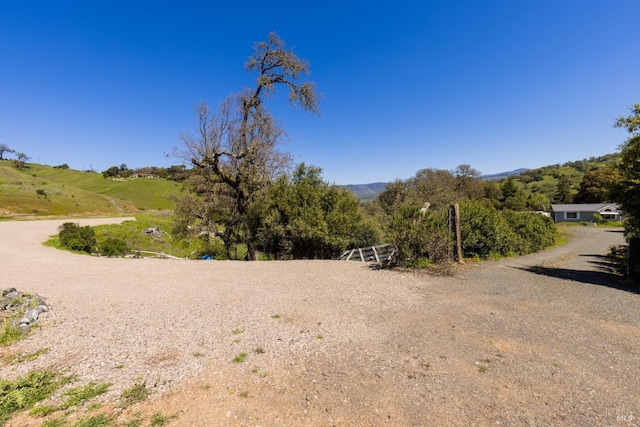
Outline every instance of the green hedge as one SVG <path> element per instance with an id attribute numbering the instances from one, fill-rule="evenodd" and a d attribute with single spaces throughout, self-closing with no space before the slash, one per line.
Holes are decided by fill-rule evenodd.
<path id="1" fill-rule="evenodd" d="M 61 225 L 59 229 L 59 238 L 61 246 L 73 250 L 90 253 L 96 245 L 96 236 L 94 230 L 89 226 L 82 227 L 75 223 L 68 222 Z"/>

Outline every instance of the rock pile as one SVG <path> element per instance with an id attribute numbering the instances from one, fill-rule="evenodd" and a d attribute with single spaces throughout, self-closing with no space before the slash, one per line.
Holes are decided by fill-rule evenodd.
<path id="1" fill-rule="evenodd" d="M 7 288 L 2 291 L 2 297 L 0 300 L 0 310 L 5 318 L 11 319 L 20 330 L 25 332 L 29 331 L 31 325 L 36 322 L 42 313 L 49 312 L 49 308 L 43 296 L 38 294 L 33 295 L 16 290 L 16 288 Z"/>

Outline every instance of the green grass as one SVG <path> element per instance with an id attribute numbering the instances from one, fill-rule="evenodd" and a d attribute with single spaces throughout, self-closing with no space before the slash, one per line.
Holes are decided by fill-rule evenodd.
<path id="1" fill-rule="evenodd" d="M 0 332 L 0 347 L 5 347 L 10 345 L 17 341 L 22 339 L 27 336 L 27 333 L 20 330 L 19 327 L 15 326 L 13 322 L 13 318 L 5 318 L 3 321 L 2 329 Z"/>
<path id="2" fill-rule="evenodd" d="M 165 254 L 181 258 L 189 257 L 200 249 L 200 242 L 190 242 L 174 239 L 171 235 L 173 224 L 172 219 L 165 215 L 143 214 L 136 214 L 136 220 L 125 221 L 119 224 L 100 225 L 93 228 L 95 232 L 98 246 L 109 238 L 121 240 L 126 243 L 131 252 L 145 251 Z M 53 235 L 43 245 L 62 250 L 69 250 L 60 245 L 58 235 Z M 168 234 L 162 233 L 162 237 L 158 238 L 142 233 L 145 228 L 158 228 Z M 152 256 L 149 254 L 141 253 L 142 256 Z M 75 252 L 81 254 L 87 254 L 82 252 Z"/>
<path id="3" fill-rule="evenodd" d="M 167 416 L 164 415 L 158 412 L 153 414 L 150 421 L 150 426 L 153 427 L 159 427 L 164 426 L 167 424 L 172 420 L 177 418 L 177 415 Z"/>
<path id="4" fill-rule="evenodd" d="M 106 427 L 115 425 L 115 419 L 104 414 L 100 414 L 93 416 L 80 418 L 77 422 L 72 425 L 72 427 Z"/>
<path id="5" fill-rule="evenodd" d="M 120 408 L 126 408 L 134 404 L 144 401 L 149 395 L 149 391 L 146 387 L 146 382 L 142 382 L 136 384 L 130 388 L 123 391 L 120 397 Z"/>
<path id="6" fill-rule="evenodd" d="M 42 423 L 42 427 L 64 427 L 65 425 L 65 417 L 63 414 L 62 416 L 51 418 L 47 420 Z"/>
<path id="7" fill-rule="evenodd" d="M 180 240 L 174 239 L 172 235 L 173 220 L 168 216 L 145 214 L 138 214 L 135 221 L 125 221 L 119 224 L 103 225 L 94 227 L 96 234 L 96 238 L 99 244 L 109 238 L 123 240 L 132 251 L 147 251 L 161 253 L 183 258 L 188 256 L 199 247 L 198 242 L 194 243 L 190 243 Z M 142 233 L 145 228 L 160 228 L 163 237 L 159 238 Z"/>
<path id="8" fill-rule="evenodd" d="M 118 215 L 123 213 L 109 201 L 108 197 L 79 188 L 60 184 L 38 176 L 35 170 L 40 166 L 35 164 L 32 168 L 22 171 L 18 171 L 9 164 L 4 162 L 0 162 L 0 205 L 4 210 L 16 214 L 41 216 L 46 215 L 71 215 L 75 214 L 108 215 Z M 47 197 L 41 196 L 43 192 Z M 126 207 L 126 202 L 121 203 Z"/>
<path id="9" fill-rule="evenodd" d="M 181 184 L 163 179 L 140 179 L 136 178 L 124 179 L 105 179 L 101 173 L 90 173 L 68 169 L 58 169 L 48 166 L 34 164 L 28 172 L 35 172 L 38 176 L 61 185 L 69 186 L 121 200 L 131 201 L 138 209 L 147 210 L 155 210 L 172 209 L 176 206 L 173 201 L 167 199 L 166 194 L 180 192 Z"/>
<path id="10" fill-rule="evenodd" d="M 0 205 L 7 211 L 14 214 L 43 216 L 44 215 L 65 215 L 116 216 L 139 210 L 173 210 L 176 204 L 167 198 L 167 194 L 178 193 L 181 189 L 181 184 L 163 179 L 136 179 L 118 180 L 104 179 L 100 173 L 92 173 L 68 169 L 57 169 L 49 166 L 30 163 L 28 168 L 23 170 L 16 169 L 11 161 L 0 161 Z"/>
<path id="11" fill-rule="evenodd" d="M 60 378 L 59 374 L 49 370 L 45 371 L 32 371 L 27 374 L 12 381 L 0 380 L 0 425 L 3 425 L 15 413 L 30 409 L 37 403 L 49 397 L 62 385 L 68 381 L 68 378 Z"/>
<path id="12" fill-rule="evenodd" d="M 62 396 L 69 398 L 60 405 L 60 409 L 66 409 L 80 404 L 100 395 L 105 393 L 110 387 L 111 383 L 96 384 L 95 382 L 90 382 L 88 384 L 70 389 L 65 391 Z"/>
<path id="13" fill-rule="evenodd" d="M 248 355 L 247 354 L 247 353 L 242 352 L 232 359 L 232 362 L 235 363 L 241 363 L 245 361 Z"/>
<path id="14" fill-rule="evenodd" d="M 59 407 L 58 406 L 48 405 L 40 405 L 42 406 L 37 406 L 32 408 L 29 413 L 33 416 L 38 417 L 44 417 L 58 411 Z"/>

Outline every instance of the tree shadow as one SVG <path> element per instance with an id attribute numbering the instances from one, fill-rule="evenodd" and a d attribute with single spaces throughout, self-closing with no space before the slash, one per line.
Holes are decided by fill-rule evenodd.
<path id="1" fill-rule="evenodd" d="M 539 266 L 519 267 L 512 267 L 523 271 L 571 281 L 608 287 L 633 293 L 640 294 L 640 288 L 639 284 L 633 282 L 617 273 L 617 267 L 608 256 L 589 254 L 582 254 L 578 256 L 594 258 L 595 260 L 587 262 L 596 266 L 597 270 L 576 270 L 561 268 Z"/>

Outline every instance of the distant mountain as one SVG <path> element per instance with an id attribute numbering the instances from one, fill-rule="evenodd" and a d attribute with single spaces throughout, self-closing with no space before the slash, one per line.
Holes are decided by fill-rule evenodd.
<path id="1" fill-rule="evenodd" d="M 388 183 L 382 182 L 378 182 L 374 183 L 368 184 L 346 185 L 341 186 L 348 189 L 354 193 L 360 200 L 374 200 L 386 187 Z"/>
<path id="2" fill-rule="evenodd" d="M 483 174 L 480 178 L 481 180 L 486 181 L 498 181 L 509 176 L 520 175 L 521 173 L 529 171 L 530 170 L 525 168 L 522 168 L 511 171 L 494 174 L 484 175 Z"/>

